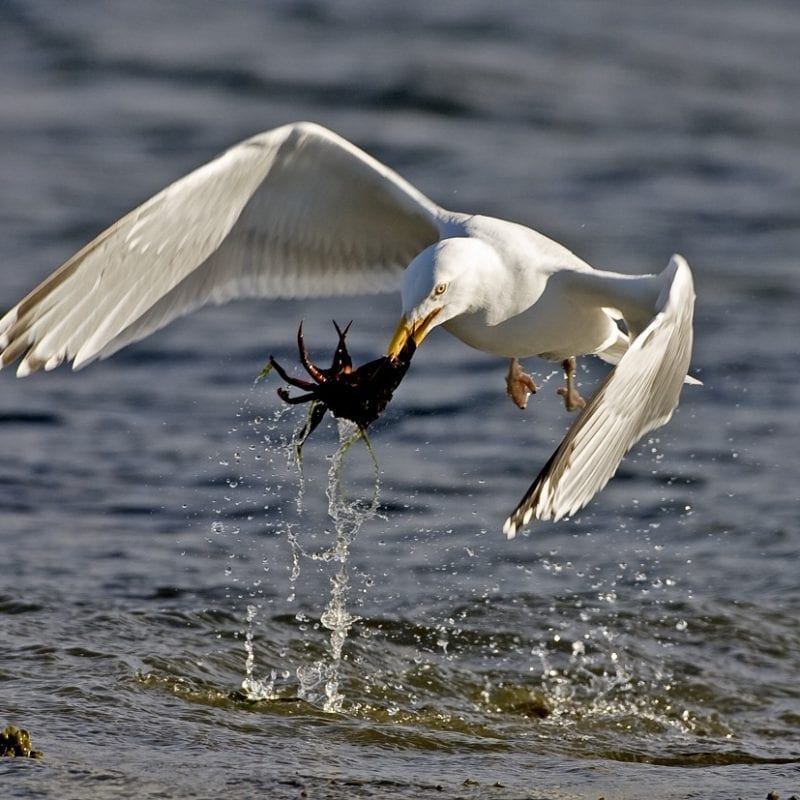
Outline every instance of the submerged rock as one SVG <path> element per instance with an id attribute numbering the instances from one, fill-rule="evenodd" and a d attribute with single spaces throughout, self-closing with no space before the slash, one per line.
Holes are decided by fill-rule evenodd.
<path id="1" fill-rule="evenodd" d="M 39 759 L 43 757 L 43 752 L 33 749 L 30 734 L 27 730 L 18 728 L 12 725 L 8 725 L 0 734 L 0 756 L 13 757 L 27 757 Z"/>

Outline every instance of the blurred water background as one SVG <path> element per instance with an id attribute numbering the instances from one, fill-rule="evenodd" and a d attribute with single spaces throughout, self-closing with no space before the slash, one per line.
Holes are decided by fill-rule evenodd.
<path id="1" fill-rule="evenodd" d="M 399 299 L 240 303 L 199 313 L 97 365 L 16 380 L 11 369 L 0 376 L 0 723 L 29 728 L 44 761 L 0 761 L 4 798 L 416 797 L 429 792 L 443 798 L 753 798 L 800 793 L 800 637 L 798 411 L 798 254 L 800 250 L 800 8 L 791 0 L 484 2 L 154 2 L 6 0 L 0 5 L 0 308 L 8 306 L 109 223 L 171 181 L 239 139 L 289 121 L 309 118 L 331 127 L 389 164 L 443 206 L 513 218 L 555 237 L 599 268 L 658 271 L 677 250 L 693 264 L 698 292 L 694 370 L 706 385 L 687 388 L 673 422 L 631 452 L 613 482 L 575 520 L 537 526 L 511 543 L 499 533 L 503 519 L 553 450 L 567 425 L 553 365 L 530 362 L 545 386 L 522 414 L 504 397 L 504 365 L 438 332 L 428 340 L 371 439 L 380 472 L 379 512 L 352 535 L 376 488 L 373 460 L 359 445 L 344 458 L 339 523 L 330 518 L 325 490 L 339 432 L 331 425 L 307 448 L 304 481 L 287 463 L 285 445 L 303 414 L 280 412 L 275 379 L 253 384 L 270 351 L 291 364 L 295 326 L 303 316 L 314 356 L 325 359 L 334 341 L 329 319 L 355 320 L 350 340 L 358 363 L 378 355 L 393 331 Z M 585 393 L 602 376 L 603 367 L 586 362 L 579 373 Z"/>

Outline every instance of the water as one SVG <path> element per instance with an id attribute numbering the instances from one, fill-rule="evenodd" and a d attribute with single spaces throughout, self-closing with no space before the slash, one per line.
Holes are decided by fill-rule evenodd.
<path id="1" fill-rule="evenodd" d="M 282 446 L 302 420 L 302 412 L 280 413 L 274 378 L 252 385 L 270 352 L 292 364 L 296 324 L 303 317 L 313 356 L 326 359 L 332 346 L 330 319 L 355 320 L 349 340 L 357 363 L 374 358 L 395 327 L 397 299 L 238 304 L 204 311 L 78 374 L 64 370 L 23 380 L 0 374 L 0 504 L 4 547 L 0 573 L 0 723 L 29 728 L 43 762 L 0 762 L 4 797 L 416 797 L 427 791 L 444 798 L 753 797 L 800 794 L 800 632 L 797 424 L 800 80 L 796 66 L 800 13 L 792 2 L 621 3 L 611 0 L 490 6 L 484 3 L 54 3 L 32 0 L 0 5 L 0 243 L 0 304 L 11 303 L 109 222 L 168 182 L 240 138 L 296 118 L 318 119 L 368 148 L 445 206 L 513 217 L 560 239 L 598 267 L 657 270 L 678 250 L 693 264 L 698 288 L 695 370 L 706 386 L 687 388 L 673 422 L 634 450 L 608 488 L 575 521 L 538 526 L 509 543 L 499 527 L 567 425 L 551 365 L 529 364 L 545 385 L 521 414 L 503 392 L 504 365 L 436 332 L 429 337 L 371 439 L 380 472 L 378 508 L 358 529 L 331 520 L 326 490 L 340 432 L 323 426 L 306 448 L 302 480 Z M 366 513 L 377 485 L 372 457 L 358 444 L 344 456 L 345 506 Z M 603 368 L 586 362 L 578 375 L 586 390 Z"/>

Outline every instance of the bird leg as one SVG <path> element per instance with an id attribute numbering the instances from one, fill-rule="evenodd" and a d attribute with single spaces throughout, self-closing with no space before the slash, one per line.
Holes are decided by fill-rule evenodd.
<path id="1" fill-rule="evenodd" d="M 537 391 L 537 387 L 531 375 L 523 371 L 517 358 L 512 358 L 510 362 L 506 380 L 506 387 L 507 393 L 518 407 L 523 410 L 526 408 L 529 395 Z"/>
<path id="2" fill-rule="evenodd" d="M 558 388 L 557 393 L 564 398 L 565 407 L 568 412 L 572 412 L 578 409 L 585 407 L 586 402 L 581 396 L 575 386 L 576 362 L 575 357 L 569 357 L 562 362 L 562 367 L 565 373 L 566 387 Z"/>

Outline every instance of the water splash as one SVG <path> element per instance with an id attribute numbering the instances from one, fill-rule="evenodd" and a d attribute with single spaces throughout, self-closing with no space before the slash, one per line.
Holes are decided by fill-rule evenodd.
<path id="1" fill-rule="evenodd" d="M 245 447 L 236 450 L 231 458 L 218 458 L 218 464 L 228 470 L 235 470 L 224 478 L 226 491 L 213 513 L 221 517 L 231 515 L 256 534 L 265 532 L 263 519 L 252 506 L 252 487 L 267 484 L 262 508 L 270 518 L 266 528 L 267 534 L 291 529 L 291 523 L 284 519 L 283 498 L 288 496 L 283 487 L 290 485 L 298 486 L 293 495 L 293 504 L 301 510 L 304 484 L 291 442 L 284 433 L 287 410 L 281 407 L 271 415 L 250 414 L 250 401 L 246 399 L 236 417 L 246 420 L 246 429 L 251 440 Z M 273 700 L 280 696 L 275 682 L 288 676 L 285 670 L 270 669 L 267 677 L 256 677 L 255 635 L 258 617 L 273 600 L 265 591 L 265 575 L 270 574 L 274 555 L 266 552 L 263 539 L 256 535 L 243 536 L 241 527 L 215 519 L 210 528 L 215 537 L 206 539 L 225 557 L 226 598 L 232 601 L 233 612 L 239 614 L 243 603 L 247 603 L 244 630 L 236 634 L 237 638 L 244 636 L 245 675 L 241 682 L 241 691 L 250 701 Z M 299 575 L 299 563 L 292 569 L 292 581 Z M 253 577 L 250 565 L 257 565 L 260 575 Z M 233 435 L 241 429 L 238 424 L 229 431 Z"/>
<path id="2" fill-rule="evenodd" d="M 246 619 L 247 624 L 244 647 L 246 654 L 245 668 L 246 674 L 241 683 L 241 690 L 248 699 L 256 701 L 277 699 L 279 695 L 275 690 L 276 670 L 271 670 L 270 676 L 268 680 L 259 679 L 254 676 L 255 654 L 253 642 L 254 636 L 254 624 L 259 609 L 254 605 L 248 605 Z"/>
<path id="3" fill-rule="evenodd" d="M 263 417 L 254 418 L 248 426 L 259 439 L 258 447 L 263 455 L 259 480 L 265 487 L 265 509 L 269 509 L 269 531 L 282 535 L 288 546 L 288 591 L 283 595 L 287 603 L 296 603 L 304 563 L 315 562 L 328 573 L 330 585 L 329 594 L 317 626 L 328 633 L 328 642 L 323 656 L 296 666 L 297 696 L 311 702 L 321 702 L 324 710 L 333 713 L 341 712 L 346 702 L 341 689 L 340 669 L 347 637 L 359 618 L 350 608 L 352 589 L 348 565 L 352 544 L 364 524 L 377 515 L 379 491 L 379 468 L 370 443 L 358 427 L 347 421 L 338 421 L 338 442 L 334 453 L 327 457 L 325 493 L 329 526 L 317 522 L 313 516 L 321 511 L 315 503 L 305 501 L 307 492 L 316 479 L 316 468 L 326 463 L 318 460 L 316 451 L 305 462 L 299 440 L 300 426 L 288 437 L 278 427 L 281 413 L 271 419 L 266 431 Z M 256 678 L 254 641 L 256 617 L 261 605 L 248 605 L 244 635 L 245 675 L 240 688 L 250 700 L 274 699 L 283 693 L 276 688 L 277 670 L 271 670 L 268 678 Z M 351 448 L 358 442 L 363 443 L 371 461 L 374 480 L 365 497 L 349 498 L 346 487 L 345 468 Z M 333 534 L 334 540 L 322 549 L 311 547 L 306 539 L 314 539 L 325 533 Z M 290 486 L 296 487 L 292 497 L 284 490 Z M 237 485 L 246 486 L 247 481 L 238 481 Z M 267 540 L 260 546 L 271 546 Z M 282 669 L 279 676 L 288 677 Z"/>
<path id="4" fill-rule="evenodd" d="M 328 655 L 311 665 L 298 667 L 297 675 L 301 688 L 301 697 L 313 696 L 321 684 L 324 690 L 323 709 L 334 714 L 342 711 L 345 698 L 340 689 L 339 667 L 341 663 L 344 644 L 351 628 L 360 618 L 348 610 L 350 586 L 348 563 L 351 546 L 364 523 L 377 515 L 379 492 L 379 472 L 374 453 L 367 438 L 353 423 L 341 420 L 338 425 L 339 447 L 330 459 L 326 492 L 328 499 L 328 514 L 334 525 L 336 539 L 331 547 L 320 552 L 310 553 L 303 550 L 294 536 L 289 540 L 294 552 L 316 561 L 332 562 L 338 566 L 330 579 L 331 589 L 329 600 L 320 618 L 321 625 L 330 632 Z M 347 499 L 344 480 L 345 455 L 358 440 L 363 441 L 371 457 L 375 474 L 375 480 L 372 498 L 367 502 Z M 295 565 L 299 568 L 299 561 L 295 560 Z"/>

